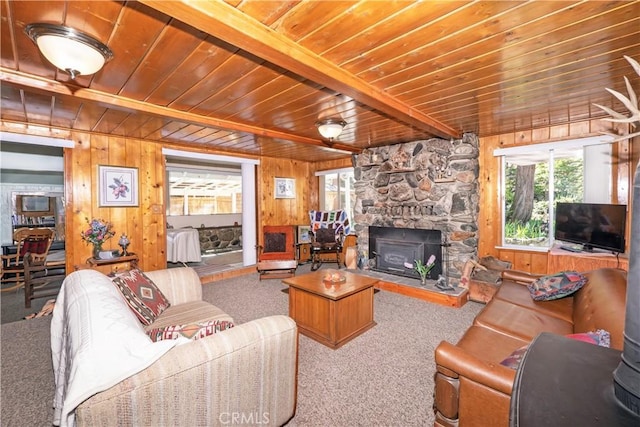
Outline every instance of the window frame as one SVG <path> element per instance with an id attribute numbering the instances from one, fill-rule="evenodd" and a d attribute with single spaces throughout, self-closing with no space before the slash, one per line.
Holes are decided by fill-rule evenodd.
<path id="1" fill-rule="evenodd" d="M 538 252 L 547 252 L 554 244 L 554 236 L 555 228 L 553 222 L 553 218 L 555 218 L 555 162 L 554 150 L 558 149 L 567 150 L 585 148 L 589 146 L 611 144 L 614 142 L 614 137 L 607 135 L 543 143 L 522 145 L 495 149 L 493 152 L 493 157 L 500 157 L 499 205 L 501 222 L 500 227 L 501 233 L 500 244 L 499 248 L 515 250 L 524 250 Z M 509 155 L 523 155 L 536 153 L 547 152 L 547 162 L 549 170 L 549 180 L 548 187 L 549 191 L 548 202 L 549 206 L 548 213 L 549 217 L 548 240 L 548 246 L 535 246 L 519 245 L 511 243 L 506 243 L 505 229 L 506 227 L 506 211 L 505 207 L 506 199 L 506 160 Z M 586 176 L 587 172 L 585 168 L 582 173 Z"/>
<path id="2" fill-rule="evenodd" d="M 242 180 L 243 178 L 241 169 L 220 167 L 216 166 L 207 167 L 206 165 L 188 165 L 186 164 L 172 163 L 166 165 L 167 193 L 167 200 L 166 213 L 167 217 L 211 216 L 218 215 L 233 215 L 242 214 Z M 183 208 L 181 214 L 171 214 L 171 187 L 170 176 L 171 172 L 184 172 L 212 174 L 237 175 L 240 179 L 239 185 L 240 203 L 240 209 L 234 212 L 228 212 L 190 213 L 188 207 L 188 200 L 183 194 Z M 231 202 L 233 206 L 236 206 L 237 201 L 233 200 Z"/>
<path id="3" fill-rule="evenodd" d="M 355 181 L 355 167 L 344 167 L 346 168 L 341 168 L 318 171 L 314 174 L 319 178 L 319 206 L 321 210 L 326 210 L 325 181 L 327 175 L 335 175 L 338 183 L 337 196 L 340 206 L 338 209 L 342 209 L 346 211 L 352 228 L 354 224 L 353 220 L 355 209 L 355 196 L 352 200 L 351 193 L 355 188 L 346 188 L 345 199 L 346 207 L 342 206 L 342 197 L 340 185 L 340 174 L 351 174 Z"/>

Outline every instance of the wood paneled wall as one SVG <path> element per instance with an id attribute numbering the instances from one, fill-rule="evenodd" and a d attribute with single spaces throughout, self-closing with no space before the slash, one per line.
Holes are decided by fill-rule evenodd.
<path id="1" fill-rule="evenodd" d="M 308 208 L 313 203 L 317 203 L 318 195 L 318 186 L 313 174 L 311 166 L 308 162 L 262 157 L 260 161 L 257 174 L 258 220 L 258 229 L 261 234 L 261 225 L 292 225 L 308 223 Z M 275 177 L 282 178 L 295 178 L 295 198 L 287 199 L 275 199 Z"/>
<path id="2" fill-rule="evenodd" d="M 344 159 L 311 163 L 266 157 L 261 158 L 257 173 L 258 221 L 258 243 L 261 245 L 262 225 L 304 225 L 309 224 L 308 210 L 319 208 L 319 179 L 314 175 L 317 171 L 342 168 L 352 166 L 350 155 Z M 274 199 L 274 177 L 287 178 L 294 178 L 296 182 L 296 197 L 292 199 Z"/>
<path id="3" fill-rule="evenodd" d="M 478 253 L 479 257 L 492 256 L 512 262 L 515 269 L 542 274 L 547 273 L 547 252 L 541 252 L 517 250 L 501 248 L 501 206 L 500 159 L 493 156 L 493 151 L 498 148 L 556 141 L 599 135 L 602 131 L 611 130 L 609 124 L 600 120 L 594 120 L 560 126 L 554 126 L 536 129 L 526 132 L 504 134 L 495 136 L 480 138 L 480 154 L 479 158 L 480 180 L 480 210 L 478 219 L 479 229 L 479 242 Z M 630 184 L 633 178 L 633 167 L 630 174 L 630 159 L 635 156 L 629 153 L 631 144 L 627 141 L 615 144 L 614 155 L 613 182 L 617 184 L 613 194 L 612 203 L 628 204 Z"/>
<path id="4" fill-rule="evenodd" d="M 66 240 L 65 244 L 68 273 L 73 271 L 75 265 L 83 264 L 91 255 L 92 247 L 81 240 L 80 233 L 87 229 L 87 219 L 99 218 L 112 222 L 116 235 L 105 244 L 105 249 L 118 249 L 117 241 L 124 232 L 132 242 L 128 249 L 139 256 L 141 269 L 151 270 L 166 267 L 166 232 L 164 190 L 165 185 L 164 164 L 162 145 L 152 142 L 99 134 L 73 133 L 72 138 L 76 144 L 73 149 L 65 149 L 65 164 Z M 139 207 L 100 207 L 98 196 L 98 165 L 110 165 L 138 168 L 139 188 Z"/>

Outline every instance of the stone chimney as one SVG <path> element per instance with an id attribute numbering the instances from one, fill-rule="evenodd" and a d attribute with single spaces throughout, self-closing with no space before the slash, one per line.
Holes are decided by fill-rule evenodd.
<path id="1" fill-rule="evenodd" d="M 479 205 L 478 179 L 479 175 L 478 157 L 479 153 L 477 136 L 469 133 L 457 140 L 430 139 L 388 146 L 365 149 L 361 154 L 354 156 L 354 167 L 356 202 L 354 219 L 359 253 L 367 258 L 370 254 L 368 226 L 440 230 L 448 247 L 449 280 L 458 283 L 465 261 L 477 257 L 477 216 Z M 447 263 L 446 255 L 443 248 L 443 259 Z"/>

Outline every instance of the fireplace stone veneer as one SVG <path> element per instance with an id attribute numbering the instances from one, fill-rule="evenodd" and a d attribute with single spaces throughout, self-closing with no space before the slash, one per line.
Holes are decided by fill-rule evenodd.
<path id="1" fill-rule="evenodd" d="M 478 157 L 478 139 L 475 134 L 467 133 L 457 140 L 431 139 L 365 149 L 362 153 L 353 156 L 356 201 L 354 218 L 359 256 L 368 261 L 376 249 L 370 246 L 369 226 L 429 230 L 439 230 L 442 234 L 442 241 L 446 242 L 449 260 L 442 267 L 451 284 L 457 284 L 466 261 L 471 258 L 477 258 L 478 230 L 477 217 L 479 206 L 478 181 L 479 172 Z M 443 249 L 441 259 L 446 257 Z"/>

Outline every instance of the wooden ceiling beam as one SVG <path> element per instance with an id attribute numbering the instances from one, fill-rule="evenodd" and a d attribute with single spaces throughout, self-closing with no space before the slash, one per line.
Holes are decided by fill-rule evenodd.
<path id="1" fill-rule="evenodd" d="M 44 91 L 44 93 L 70 96 L 83 100 L 159 116 L 200 125 L 234 131 L 251 133 L 258 136 L 284 140 L 310 145 L 324 147 L 340 151 L 352 153 L 359 153 L 362 149 L 344 144 L 336 143 L 327 143 L 319 139 L 310 138 L 286 132 L 274 130 L 212 117 L 195 114 L 124 97 L 74 85 L 73 83 L 63 83 L 6 68 L 0 66 L 0 81 L 34 89 Z"/>
<path id="2" fill-rule="evenodd" d="M 301 46 L 224 2 L 212 1 L 192 1 L 140 0 L 140 2 L 173 18 L 188 24 L 204 32 L 231 44 L 256 56 L 319 84 L 346 95 L 361 103 L 417 128 L 444 138 L 461 138 L 461 132 L 450 127 L 415 109 L 403 102 Z"/>

